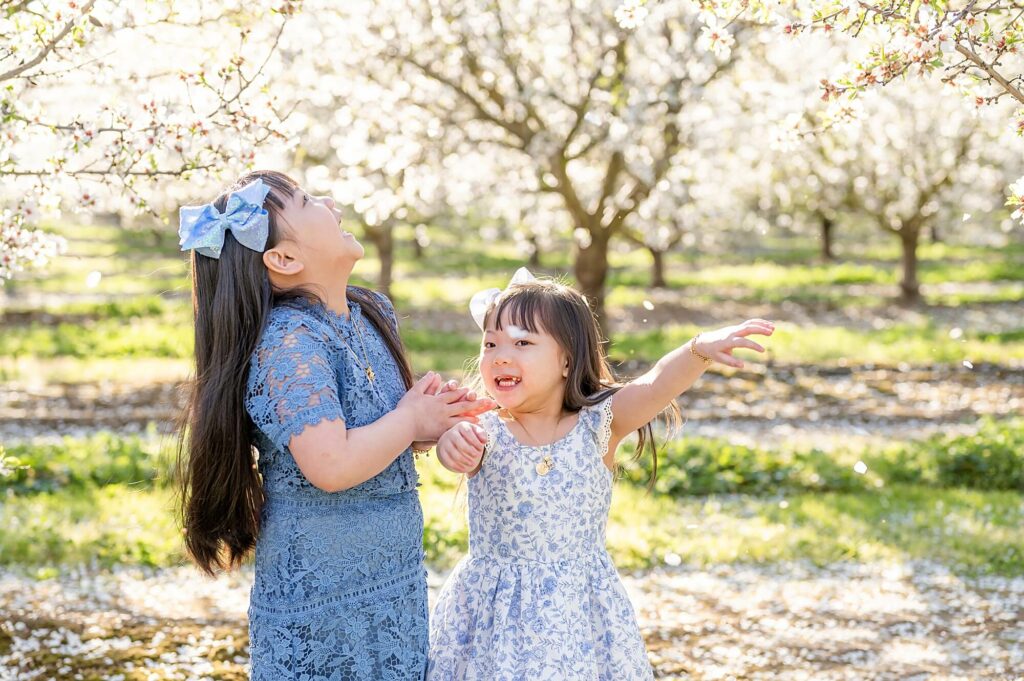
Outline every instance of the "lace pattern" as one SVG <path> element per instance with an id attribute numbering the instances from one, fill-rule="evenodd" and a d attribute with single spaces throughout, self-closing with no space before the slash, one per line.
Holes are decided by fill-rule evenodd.
<path id="1" fill-rule="evenodd" d="M 256 429 L 256 440 L 266 499 L 255 557 L 255 579 L 249 603 L 252 679 L 353 680 L 370 678 L 391 681 L 422 679 L 427 661 L 427 601 L 422 542 L 423 516 L 416 492 L 417 476 L 409 449 L 377 476 L 344 492 L 326 493 L 305 480 L 288 448 L 291 438 L 323 420 L 338 419 L 351 429 L 367 425 L 394 409 L 406 391 L 399 371 L 383 340 L 357 303 L 350 301 L 348 318 L 302 300 L 276 306 L 251 361 L 245 405 Z M 351 355 L 352 348 L 364 348 L 377 377 L 373 384 Z M 376 295 L 391 323 L 397 325 L 395 311 L 386 297 Z"/>

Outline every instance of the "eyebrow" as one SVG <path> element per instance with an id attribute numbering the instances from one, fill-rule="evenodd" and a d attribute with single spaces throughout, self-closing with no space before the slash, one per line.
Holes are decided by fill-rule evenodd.
<path id="1" fill-rule="evenodd" d="M 487 329 L 484 331 L 484 335 L 489 334 L 503 333 L 508 334 L 508 326 L 513 326 L 520 329 L 524 334 L 529 335 L 536 335 L 535 333 L 530 331 L 527 329 L 513 325 L 508 325 L 504 328 L 500 330 L 496 329 Z"/>

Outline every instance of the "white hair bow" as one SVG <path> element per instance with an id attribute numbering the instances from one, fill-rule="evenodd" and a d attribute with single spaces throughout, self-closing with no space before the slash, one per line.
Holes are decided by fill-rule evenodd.
<path id="1" fill-rule="evenodd" d="M 486 313 L 497 297 L 503 293 L 503 289 L 493 288 L 480 291 L 473 295 L 469 304 L 471 315 L 481 330 L 484 330 Z M 515 272 L 506 289 L 513 285 L 525 283 L 536 280 L 536 277 L 525 267 L 521 267 Z"/>

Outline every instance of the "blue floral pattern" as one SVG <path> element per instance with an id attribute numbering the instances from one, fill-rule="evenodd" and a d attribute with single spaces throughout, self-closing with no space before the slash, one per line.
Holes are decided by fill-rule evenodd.
<path id="1" fill-rule="evenodd" d="M 612 474 L 603 462 L 611 434 L 611 397 L 580 411 L 577 423 L 565 437 L 543 448 L 521 445 L 493 411 L 480 419 L 489 436 L 480 472 L 469 481 L 470 549 L 443 588 L 431 616 L 429 678 L 433 680 L 542 681 L 625 681 L 654 679 L 632 606 L 604 544 L 612 490 Z M 540 475 L 536 465 L 549 455 L 554 465 L 546 475 Z"/>
<path id="2" fill-rule="evenodd" d="M 400 681 L 424 678 L 427 657 L 427 596 L 422 544 L 423 516 L 416 489 L 418 480 L 411 451 L 407 450 L 377 476 L 344 492 L 328 493 L 316 488 L 303 476 L 287 447 L 292 437 L 322 420 L 342 419 L 350 429 L 370 424 L 395 408 L 406 391 L 400 373 L 383 340 L 358 304 L 350 299 L 350 315 L 344 318 L 317 304 L 296 300 L 275 307 L 251 362 L 245 404 L 257 431 L 257 446 L 266 499 L 255 557 L 255 580 L 251 593 L 249 613 L 252 680 L 301 681 L 374 679 Z M 376 294 L 391 323 L 397 326 L 394 310 L 386 297 Z M 377 376 L 372 384 L 363 370 L 367 357 Z"/>

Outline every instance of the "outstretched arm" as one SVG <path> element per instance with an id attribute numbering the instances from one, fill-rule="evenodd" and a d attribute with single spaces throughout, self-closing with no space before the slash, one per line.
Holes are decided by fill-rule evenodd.
<path id="1" fill-rule="evenodd" d="M 612 407 L 613 421 L 612 425 L 613 441 L 617 441 L 651 421 L 675 398 L 690 388 L 714 360 L 741 369 L 743 362 L 732 356 L 733 350 L 743 347 L 764 353 L 764 347 L 746 337 L 752 335 L 772 336 L 775 324 L 761 319 L 752 319 L 737 325 L 701 334 L 661 358 L 652 369 L 620 389 L 613 397 Z"/>

